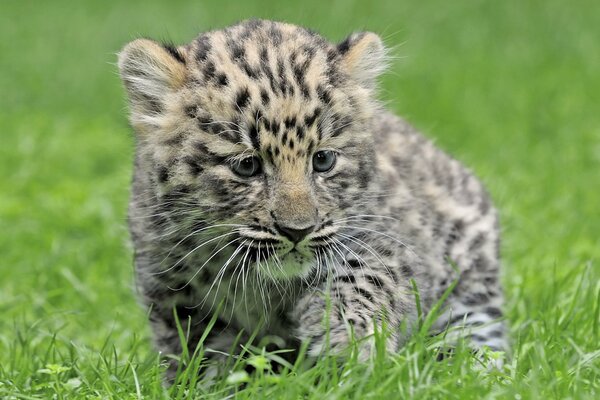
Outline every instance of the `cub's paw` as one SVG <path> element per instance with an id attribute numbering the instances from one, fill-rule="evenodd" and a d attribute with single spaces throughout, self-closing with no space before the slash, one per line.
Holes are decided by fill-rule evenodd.
<path id="1" fill-rule="evenodd" d="M 325 355 L 343 356 L 348 354 L 355 339 L 360 341 L 359 346 L 360 358 L 367 358 L 370 353 L 371 345 L 370 340 L 364 340 L 369 334 L 366 324 L 355 324 L 353 319 L 345 319 L 341 307 L 334 303 L 328 309 L 326 300 L 321 296 L 314 294 L 300 302 L 293 314 L 293 318 L 297 322 L 296 337 L 303 342 L 308 342 L 308 355 L 314 357 Z"/>

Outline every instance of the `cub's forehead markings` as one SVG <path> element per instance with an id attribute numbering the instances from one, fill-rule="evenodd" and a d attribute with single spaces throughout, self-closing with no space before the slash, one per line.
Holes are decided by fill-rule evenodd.
<path id="1" fill-rule="evenodd" d="M 343 112 L 334 113 L 339 95 L 337 91 L 338 77 L 329 78 L 328 74 L 336 75 L 339 71 L 336 62 L 339 57 L 337 50 L 319 37 L 303 31 L 286 33 L 285 44 L 279 26 L 265 23 L 260 30 L 244 26 L 217 32 L 210 32 L 198 38 L 195 44 L 195 58 L 198 62 L 196 71 L 201 84 L 213 88 L 203 98 L 211 104 L 216 101 L 226 108 L 228 103 L 234 115 L 238 115 L 237 122 L 216 121 L 201 107 L 188 107 L 185 112 L 195 120 L 202 131 L 218 135 L 225 140 L 239 144 L 245 141 L 246 145 L 257 151 L 261 144 L 267 145 L 275 137 L 278 143 L 269 153 L 275 155 L 279 150 L 279 146 L 300 152 L 310 153 L 322 138 L 339 136 L 352 121 L 350 116 L 342 117 Z M 309 103 L 303 106 L 308 111 L 300 110 L 294 115 L 293 110 L 286 118 L 265 117 L 257 110 L 255 119 L 251 118 L 251 112 L 259 107 L 269 114 L 277 107 L 277 100 L 290 100 Z M 251 80 L 235 84 L 245 73 Z M 226 92 L 216 92 L 224 86 L 229 86 Z"/>
<path id="2" fill-rule="evenodd" d="M 284 121 L 285 127 L 288 129 L 290 129 L 296 126 L 296 123 L 297 121 L 295 116 L 291 116 L 293 117 L 287 117 Z"/>
<path id="3" fill-rule="evenodd" d="M 320 107 L 316 107 L 314 111 L 311 114 L 307 114 L 304 119 L 304 123 L 307 128 L 309 128 L 314 124 L 315 120 L 319 117 L 321 113 L 321 109 Z"/>
<path id="4" fill-rule="evenodd" d="M 249 129 L 248 134 L 250 138 L 250 140 L 254 149 L 258 151 L 260 148 L 259 132 L 256 124 L 252 124 Z"/>
<path id="5" fill-rule="evenodd" d="M 185 106 L 185 112 L 187 116 L 195 120 L 198 127 L 201 131 L 214 135 L 216 135 L 220 138 L 235 144 L 239 143 L 240 139 L 240 126 L 239 121 L 215 120 L 206 112 L 199 112 L 198 106 Z"/>
<path id="6" fill-rule="evenodd" d="M 204 64 L 203 72 L 205 81 L 209 82 L 213 80 L 215 76 L 215 72 L 216 70 L 214 62 L 211 60 L 212 61 L 207 61 L 205 65 Z"/>

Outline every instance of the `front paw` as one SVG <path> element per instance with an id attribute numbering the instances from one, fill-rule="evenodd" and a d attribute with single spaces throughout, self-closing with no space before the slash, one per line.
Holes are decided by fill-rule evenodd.
<path id="1" fill-rule="evenodd" d="M 297 321 L 296 336 L 301 342 L 308 342 L 308 355 L 314 357 L 325 355 L 341 356 L 348 354 L 354 339 L 359 340 L 368 336 L 366 324 L 357 325 L 354 320 L 345 318 L 341 305 L 334 302 L 329 306 L 323 297 L 316 294 L 300 302 L 296 308 L 293 317 Z M 360 351 L 361 358 L 368 357 L 370 346 L 361 340 Z"/>

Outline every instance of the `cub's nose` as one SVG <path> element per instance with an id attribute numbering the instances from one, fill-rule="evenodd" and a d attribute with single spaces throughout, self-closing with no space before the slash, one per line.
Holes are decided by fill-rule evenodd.
<path id="1" fill-rule="evenodd" d="M 316 225 L 312 225 L 308 227 L 299 229 L 290 227 L 282 226 L 275 224 L 276 230 L 282 235 L 286 237 L 295 243 L 299 243 L 301 241 L 309 234 L 314 230 L 315 226 Z"/>

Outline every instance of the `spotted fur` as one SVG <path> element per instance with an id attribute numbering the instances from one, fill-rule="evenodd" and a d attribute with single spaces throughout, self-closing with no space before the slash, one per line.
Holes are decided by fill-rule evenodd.
<path id="1" fill-rule="evenodd" d="M 137 285 L 144 304 L 151 307 L 150 318 L 157 346 L 164 354 L 182 352 L 176 326 L 177 317 L 189 333 L 188 343 L 192 351 L 211 320 L 216 321 L 204 345 L 208 351 L 230 352 L 238 335 L 280 336 L 290 348 L 309 340 L 309 355 L 316 356 L 326 351 L 342 352 L 352 338 L 368 338 L 384 318 L 391 327 L 406 326 L 407 330 L 394 329 L 386 344 L 390 352 L 400 347 L 418 317 L 413 281 L 418 290 L 422 311 L 427 312 L 453 282 L 458 282 L 446 302 L 436 328 L 464 327 L 475 347 L 505 348 L 499 268 L 497 213 L 480 182 L 462 165 L 442 152 L 404 121 L 383 109 L 376 99 L 377 78 L 386 65 L 385 48 L 374 33 L 355 33 L 336 46 L 308 29 L 278 22 L 249 20 L 221 30 L 204 33 L 187 45 L 175 47 L 144 39 L 132 41 L 119 54 L 119 69 L 129 97 L 131 123 L 136 133 L 136 154 L 129 222 L 134 245 Z M 332 170 L 324 172 L 313 171 L 313 158 L 318 151 L 330 151 L 338 155 Z M 236 173 L 234 166 L 248 156 L 260 161 L 262 171 L 248 178 Z M 363 358 L 369 355 L 372 343 L 366 339 L 360 350 Z M 299 240 L 288 234 L 302 232 Z"/>

